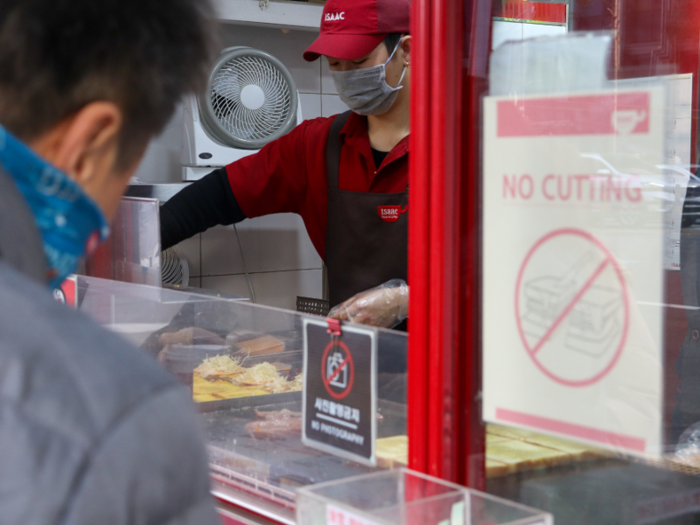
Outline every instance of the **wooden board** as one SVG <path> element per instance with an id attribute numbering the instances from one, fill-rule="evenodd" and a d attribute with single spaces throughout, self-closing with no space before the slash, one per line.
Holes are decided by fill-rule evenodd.
<path id="1" fill-rule="evenodd" d="M 491 442 L 498 442 L 494 440 L 512 439 L 550 448 L 568 453 L 573 459 L 582 461 L 607 457 L 611 456 L 609 452 L 593 446 L 535 432 L 493 424 L 488 424 L 486 429 L 487 435 L 487 445 Z"/>
<path id="2" fill-rule="evenodd" d="M 487 450 L 487 458 L 507 465 L 517 472 L 539 468 L 544 468 L 563 465 L 571 462 L 571 456 L 564 452 L 536 445 L 521 441 L 511 440 L 509 441 L 501 442 L 490 445 Z"/>
<path id="3" fill-rule="evenodd" d="M 378 466 L 385 468 L 396 468 L 408 465 L 408 437 L 404 435 L 395 436 L 377 439 L 376 444 L 376 453 Z"/>
<path id="4" fill-rule="evenodd" d="M 514 470 L 512 467 L 506 464 L 499 461 L 494 460 L 487 457 L 485 467 L 486 473 L 486 477 L 489 478 L 504 476 L 513 472 Z"/>
<path id="5" fill-rule="evenodd" d="M 497 425 L 488 424 L 487 428 L 486 441 L 486 476 L 490 478 L 503 476 L 514 473 L 604 458 L 609 456 L 608 452 L 591 446 L 533 432 Z M 395 468 L 408 465 L 408 438 L 404 435 L 398 435 L 377 440 L 376 446 L 378 465 L 385 468 Z"/>

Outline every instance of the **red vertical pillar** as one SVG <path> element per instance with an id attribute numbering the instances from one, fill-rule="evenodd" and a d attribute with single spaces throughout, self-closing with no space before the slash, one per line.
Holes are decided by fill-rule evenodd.
<path id="1" fill-rule="evenodd" d="M 428 62 L 428 75 L 431 85 L 429 134 L 426 141 L 430 149 L 430 156 L 428 176 L 430 187 L 429 213 L 428 218 L 430 240 L 428 258 L 429 263 L 428 360 L 428 445 L 428 466 L 430 474 L 452 480 L 456 479 L 454 456 L 455 404 L 455 385 L 451 372 L 453 368 L 457 350 L 455 338 L 456 326 L 456 269 L 455 250 L 458 239 L 456 235 L 459 179 L 457 170 L 460 158 L 459 138 L 461 121 L 460 70 L 461 49 L 459 45 L 461 30 L 460 24 L 461 2 L 446 0 L 433 0 L 431 22 L 432 37 Z"/>
<path id="2" fill-rule="evenodd" d="M 413 44 L 412 68 L 409 251 L 409 278 L 411 287 L 409 354 L 409 426 L 410 468 L 478 488 L 483 486 L 483 428 L 480 423 L 479 296 L 479 108 L 483 77 L 474 81 L 472 62 L 480 64 L 484 74 L 488 53 L 491 0 L 413 0 L 412 26 Z M 468 56 L 473 52 L 478 53 L 480 58 Z"/>
<path id="3" fill-rule="evenodd" d="M 409 468 L 428 473 L 428 400 L 429 370 L 428 361 L 430 336 L 429 315 L 430 294 L 429 279 L 430 275 L 429 260 L 430 246 L 429 223 L 430 201 L 430 146 L 428 142 L 431 111 L 431 85 L 429 72 L 430 48 L 432 31 L 431 24 L 431 0 L 412 0 L 412 45 L 410 165 L 409 182 L 410 187 L 409 202 L 409 245 L 408 249 L 410 294 L 409 315 L 410 323 L 408 371 L 408 412 Z"/>

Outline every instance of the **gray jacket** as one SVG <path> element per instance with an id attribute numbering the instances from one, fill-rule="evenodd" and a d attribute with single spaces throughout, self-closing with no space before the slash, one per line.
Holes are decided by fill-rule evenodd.
<path id="1" fill-rule="evenodd" d="M 219 524 L 210 494 L 206 455 L 195 412 L 186 392 L 156 362 L 117 336 L 105 331 L 84 315 L 55 302 L 44 283 L 45 263 L 40 237 L 31 214 L 12 180 L 0 169 L 0 524 L 5 525 L 151 525 Z"/>

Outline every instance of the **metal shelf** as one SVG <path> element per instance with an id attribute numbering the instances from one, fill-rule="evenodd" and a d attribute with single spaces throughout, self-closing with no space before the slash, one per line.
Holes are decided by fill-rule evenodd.
<path id="1" fill-rule="evenodd" d="M 271 0 L 266 8 L 261 9 L 259 0 L 213 0 L 219 19 L 225 23 L 260 26 L 311 31 L 319 31 L 323 5 L 296 1 L 281 1 Z"/>

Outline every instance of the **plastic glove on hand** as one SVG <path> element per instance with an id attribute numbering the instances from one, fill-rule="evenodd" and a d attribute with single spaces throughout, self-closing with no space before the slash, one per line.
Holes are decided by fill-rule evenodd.
<path id="1" fill-rule="evenodd" d="M 409 288 L 405 281 L 398 279 L 393 279 L 377 287 L 367 290 L 356 295 L 332 309 L 329 313 L 328 317 L 349 321 L 355 323 L 387 328 L 391 328 L 401 323 L 408 316 L 408 308 Z"/>

